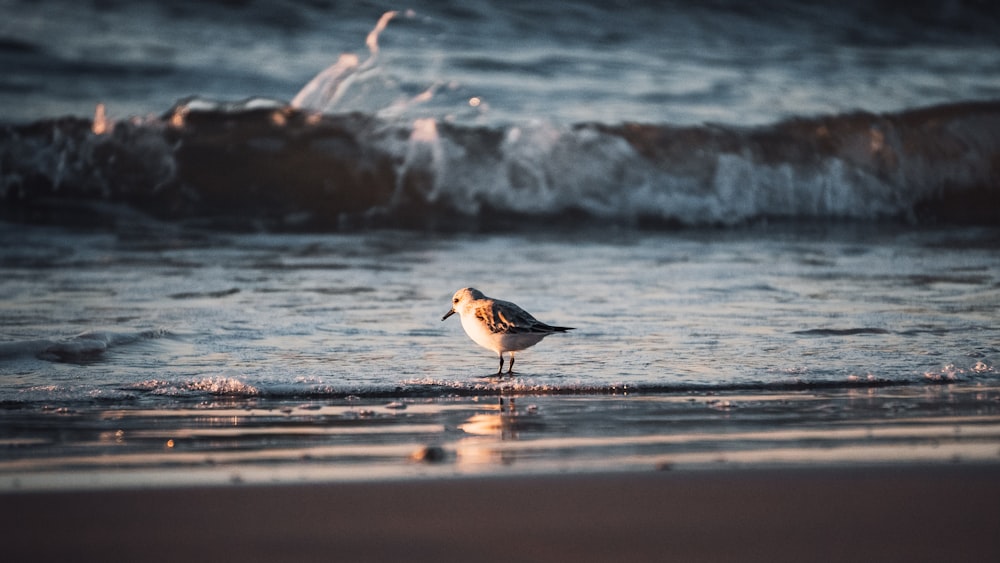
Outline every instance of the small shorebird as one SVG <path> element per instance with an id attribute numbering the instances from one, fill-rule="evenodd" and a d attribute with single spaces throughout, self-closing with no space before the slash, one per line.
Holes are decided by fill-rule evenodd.
<path id="1" fill-rule="evenodd" d="M 539 321 L 514 303 L 490 298 L 475 288 L 462 288 L 455 293 L 452 300 L 452 309 L 442 317 L 442 322 L 455 313 L 460 315 L 462 326 L 469 337 L 480 346 L 498 353 L 500 360 L 498 375 L 502 374 L 504 362 L 503 352 L 510 352 L 510 360 L 507 373 L 511 375 L 514 362 L 514 353 L 534 345 L 548 335 L 573 329 L 569 327 L 552 326 Z"/>

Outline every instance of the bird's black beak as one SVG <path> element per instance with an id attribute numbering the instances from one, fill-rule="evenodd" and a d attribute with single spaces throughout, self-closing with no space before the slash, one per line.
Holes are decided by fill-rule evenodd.
<path id="1" fill-rule="evenodd" d="M 445 320 L 456 312 L 454 309 L 452 309 L 443 316 L 441 320 L 443 321 Z"/>

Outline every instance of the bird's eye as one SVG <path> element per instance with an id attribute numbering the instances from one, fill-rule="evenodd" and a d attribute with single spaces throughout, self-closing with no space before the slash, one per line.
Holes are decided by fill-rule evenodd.
<path id="1" fill-rule="evenodd" d="M 455 304 L 459 303 L 459 299 L 458 298 L 454 298 L 453 301 L 454 305 Z"/>

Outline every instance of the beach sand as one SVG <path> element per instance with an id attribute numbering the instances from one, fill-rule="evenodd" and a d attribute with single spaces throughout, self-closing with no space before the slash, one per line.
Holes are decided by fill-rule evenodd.
<path id="1" fill-rule="evenodd" d="M 18 561 L 668 561 L 1000 561 L 1000 470 L 991 465 L 923 467 L 748 469 L 438 479 L 333 484 L 208 487 L 96 491 L 6 493 L 0 496 L 0 526 L 4 533 L 3 560 Z"/>

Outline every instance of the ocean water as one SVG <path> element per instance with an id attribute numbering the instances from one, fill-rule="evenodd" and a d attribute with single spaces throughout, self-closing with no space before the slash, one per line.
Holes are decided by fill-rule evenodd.
<path id="1" fill-rule="evenodd" d="M 0 346 L 0 426 L 4 434 L 0 478 L 6 487 L 287 481 L 529 472 L 712 467 L 727 464 L 922 462 L 995 462 L 1000 453 L 1000 330 L 995 320 L 1000 300 L 1000 229 L 765 228 L 694 232 L 453 235 L 382 232 L 358 234 L 228 234 L 152 229 L 98 233 L 7 224 L 3 228 L 4 343 Z M 519 354 L 514 376 L 496 378 L 496 355 L 473 345 L 454 318 L 441 323 L 453 290 L 466 284 L 517 302 L 544 321 L 577 327 Z M 426 449 L 437 463 L 412 461 Z"/>
<path id="2" fill-rule="evenodd" d="M 996 463 L 1000 458 L 1000 182 L 1000 75 L 996 10 L 976 3 L 930 2 L 902 13 L 880 2 L 805 7 L 793 2 L 685 4 L 534 3 L 529 7 L 470 2 L 396 7 L 369 4 L 144 2 L 86 4 L 52 1 L 0 3 L 0 8 L 0 332 L 0 489 L 29 489 L 246 482 L 282 482 L 571 471 L 652 470 L 807 464 Z M 545 322 L 577 328 L 519 354 L 514 377 L 496 378 L 496 356 L 470 342 L 454 318 L 441 322 L 454 291 L 466 285 L 517 303 Z"/>
<path id="3" fill-rule="evenodd" d="M 365 39 L 383 13 L 398 12 L 378 37 L 376 61 L 355 73 L 335 104 L 336 109 L 374 111 L 489 124 L 549 120 L 560 123 L 637 121 L 642 123 L 764 125 L 786 118 L 856 111 L 893 112 L 922 106 L 998 97 L 1000 65 L 995 55 L 1000 14 L 990 3 L 930 1 L 901 10 L 895 3 L 849 1 L 828 5 L 772 0 L 753 4 L 725 0 L 695 5 L 688 2 L 537 2 L 506 5 L 480 1 L 342 3 L 296 0 L 231 2 L 155 1 L 81 3 L 70 0 L 2 1 L 0 31 L 0 120 L 9 121 L 44 119 L 65 115 L 92 116 L 96 103 L 104 103 L 112 117 L 159 115 L 181 98 L 193 95 L 228 101 L 260 96 L 291 100 L 316 75 L 349 54 L 363 67 L 371 56 Z M 413 100 L 429 90 L 429 99 Z"/>

